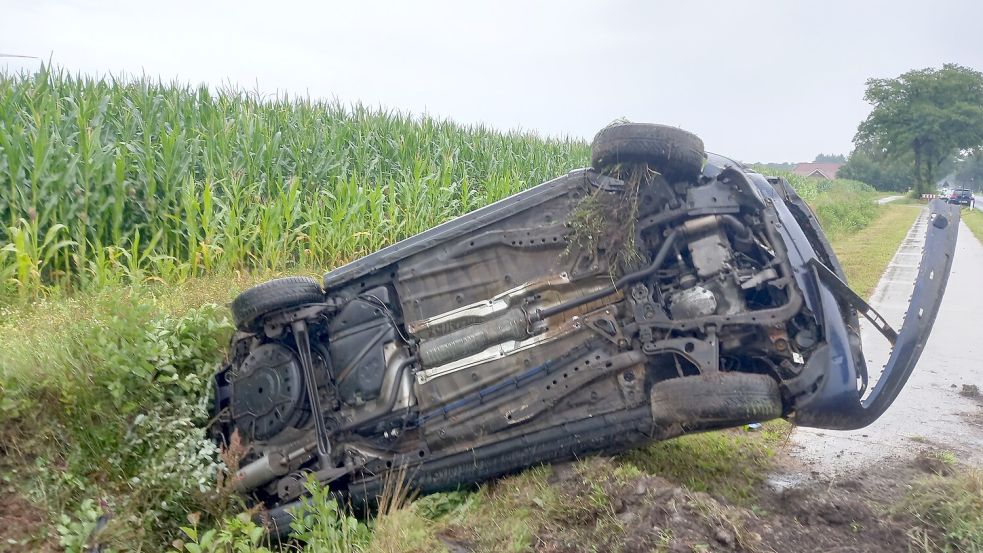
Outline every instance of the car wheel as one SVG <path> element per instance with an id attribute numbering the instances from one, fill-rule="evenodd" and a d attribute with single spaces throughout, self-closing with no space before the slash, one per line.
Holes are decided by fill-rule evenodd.
<path id="1" fill-rule="evenodd" d="M 705 429 L 763 421 L 780 417 L 782 413 L 781 395 L 776 381 L 769 376 L 743 373 L 717 373 L 675 378 L 654 384 L 650 394 L 654 422 L 658 425 L 678 424 L 696 429 Z"/>
<path id="2" fill-rule="evenodd" d="M 591 147 L 591 161 L 594 168 L 602 172 L 623 163 L 646 163 L 670 180 L 695 180 L 700 173 L 706 156 L 702 140 L 694 134 L 671 126 L 639 123 L 619 123 L 607 126 L 596 134 Z"/>
<path id="3" fill-rule="evenodd" d="M 286 308 L 313 303 L 319 303 L 324 301 L 324 294 L 319 284 L 313 279 L 306 277 L 286 277 L 269 281 L 250 288 L 238 295 L 231 304 L 231 308 L 235 325 L 241 330 L 247 331 L 251 329 L 258 318 L 267 313 Z"/>

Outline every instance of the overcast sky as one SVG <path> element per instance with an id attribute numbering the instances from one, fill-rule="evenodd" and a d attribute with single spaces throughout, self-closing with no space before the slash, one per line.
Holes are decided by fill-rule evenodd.
<path id="1" fill-rule="evenodd" d="M 228 82 L 264 92 L 286 91 L 448 117 L 462 123 L 484 122 L 500 129 L 520 128 L 545 134 L 588 137 L 614 118 L 674 124 L 700 134 L 708 149 L 746 161 L 809 161 L 819 152 L 848 153 L 856 127 L 870 109 L 863 99 L 864 81 L 870 77 L 894 77 L 907 70 L 953 62 L 983 70 L 983 2 L 975 0 L 918 2 L 904 1 L 580 1 L 419 1 L 387 2 L 188 1 L 0 0 L 0 53 L 37 56 L 74 71 L 95 74 L 127 72 L 215 85 Z M 0 57 L 0 68 L 32 68 L 37 61 Z"/>

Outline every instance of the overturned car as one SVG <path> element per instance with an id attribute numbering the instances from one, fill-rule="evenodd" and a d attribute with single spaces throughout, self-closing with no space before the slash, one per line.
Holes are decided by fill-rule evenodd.
<path id="1" fill-rule="evenodd" d="M 357 503 L 373 501 L 395 468 L 423 493 L 500 476 L 536 464 L 599 452 L 615 452 L 654 440 L 782 417 L 804 426 L 838 429 L 861 428 L 881 415 L 902 389 L 927 340 L 951 266 L 959 214 L 941 201 L 933 202 L 925 252 L 904 327 L 897 333 L 844 284 L 844 275 L 814 215 L 784 180 L 764 177 L 726 158 L 705 153 L 701 139 L 678 128 L 621 122 L 601 130 L 592 144 L 592 165 L 519 193 L 329 272 L 320 283 L 304 277 L 277 279 L 245 291 L 231 304 L 237 327 L 227 363 L 217 375 L 215 439 L 226 442 L 236 435 L 248 445 L 235 486 L 265 507 L 269 520 L 282 532 L 311 476 Z M 858 316 L 867 317 L 895 347 L 875 384 L 870 384 L 861 348 Z"/>

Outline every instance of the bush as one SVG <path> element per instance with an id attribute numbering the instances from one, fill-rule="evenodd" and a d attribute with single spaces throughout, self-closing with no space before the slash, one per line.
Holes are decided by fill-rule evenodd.
<path id="1" fill-rule="evenodd" d="M 100 504 L 99 538 L 106 543 L 132 544 L 133 539 L 157 543 L 177 535 L 178 524 L 192 511 L 208 510 L 214 501 L 214 475 L 221 467 L 216 446 L 206 435 L 210 382 L 232 327 L 221 309 L 208 304 L 181 317 L 155 315 L 152 304 L 135 297 L 104 297 L 95 302 L 77 304 L 61 313 L 56 308 L 41 322 L 11 332 L 22 339 L 0 344 L 0 376 L 5 384 L 0 422 L 25 458 L 34 457 L 35 499 L 45 501 L 51 510 L 62 512 L 63 544 L 82 543 L 91 538 L 78 529 L 92 527 L 94 504 Z"/>
<path id="2" fill-rule="evenodd" d="M 801 197 L 813 208 L 825 232 L 830 235 L 851 234 L 868 226 L 877 215 L 879 206 L 874 202 L 876 191 L 872 186 L 862 182 L 846 179 L 838 179 L 830 180 L 805 177 L 788 172 L 770 170 L 762 168 L 765 173 L 785 178 Z"/>

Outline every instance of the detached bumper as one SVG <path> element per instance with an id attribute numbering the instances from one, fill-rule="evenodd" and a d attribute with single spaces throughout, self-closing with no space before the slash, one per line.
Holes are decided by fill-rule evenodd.
<path id="1" fill-rule="evenodd" d="M 914 289 L 902 328 L 898 333 L 890 357 L 874 387 L 865 398 L 861 398 L 858 382 L 858 369 L 839 307 L 827 291 L 823 299 L 827 343 L 811 356 L 801 376 L 795 379 L 793 387 L 797 384 L 808 391 L 796 405 L 790 419 L 802 426 L 844 430 L 861 428 L 870 424 L 888 409 L 906 384 L 926 344 L 941 303 L 953 259 L 960 217 L 959 209 L 938 198 L 929 204 L 930 216 L 925 245 L 919 267 Z"/>

